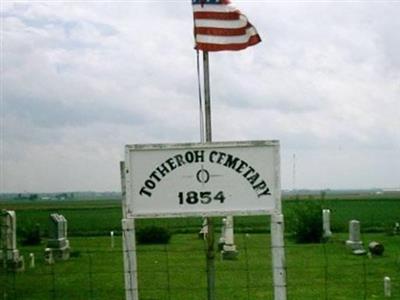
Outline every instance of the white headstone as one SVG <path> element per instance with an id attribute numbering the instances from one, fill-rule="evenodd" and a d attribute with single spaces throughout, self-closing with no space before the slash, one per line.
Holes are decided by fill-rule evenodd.
<path id="1" fill-rule="evenodd" d="M 52 255 L 54 259 L 69 260 L 70 248 L 69 241 L 67 238 L 67 221 L 64 216 L 56 213 L 50 214 L 49 227 L 49 239 L 47 245 L 47 249 L 49 249 L 53 252 Z"/>
<path id="2" fill-rule="evenodd" d="M 347 247 L 353 251 L 365 250 L 363 248 L 363 244 L 361 240 L 360 231 L 360 222 L 356 220 L 351 220 L 349 223 L 349 238 L 346 242 Z"/>
<path id="3" fill-rule="evenodd" d="M 225 244 L 229 245 L 233 245 L 234 244 L 234 240 L 233 223 L 233 217 L 231 216 L 227 216 L 226 219 L 225 237 Z"/>
<path id="4" fill-rule="evenodd" d="M 384 277 L 384 296 L 387 297 L 391 297 L 391 281 L 390 277 L 386 277 L 388 276 Z"/>
<path id="5" fill-rule="evenodd" d="M 218 243 L 218 250 L 222 250 L 225 243 L 225 238 L 226 222 L 226 218 L 223 218 L 222 220 L 221 233 Z"/>
<path id="6" fill-rule="evenodd" d="M 63 245 L 67 237 L 67 221 L 64 216 L 56 213 L 50 215 L 49 232 L 49 236 L 50 240 L 52 240 L 56 242 L 60 242 L 58 246 L 62 247 L 61 243 Z"/>
<path id="7" fill-rule="evenodd" d="M 16 216 L 15 211 L 2 210 L 0 216 L 0 225 L 1 229 L 0 240 L 0 247 L 2 250 L 2 258 L 4 266 L 11 270 L 18 271 L 24 271 L 24 260 L 22 256 L 21 257 L 17 248 L 16 229 Z"/>
<path id="8" fill-rule="evenodd" d="M 323 209 L 322 213 L 323 219 L 323 236 L 326 238 L 328 238 L 332 236 L 332 233 L 330 227 L 330 210 L 328 209 Z"/>
<path id="9" fill-rule="evenodd" d="M 351 220 L 349 224 L 349 240 L 357 242 L 360 241 L 361 238 L 360 233 L 360 222 L 356 220 Z"/>
<path id="10" fill-rule="evenodd" d="M 29 255 L 30 259 L 30 268 L 34 268 L 35 266 L 35 257 L 34 253 L 30 253 Z"/>
<path id="11" fill-rule="evenodd" d="M 45 250 L 44 259 L 45 257 L 45 262 L 50 265 L 53 264 L 54 264 L 55 260 L 54 262 L 53 249 L 49 248 L 46 248 Z"/>
<path id="12" fill-rule="evenodd" d="M 111 248 L 114 248 L 114 231 L 112 231 L 110 232 L 111 244 Z"/>
<path id="13" fill-rule="evenodd" d="M 228 216 L 226 217 L 225 228 L 225 232 L 224 239 L 225 243 L 223 247 L 222 254 L 223 259 L 236 259 L 238 253 L 236 247 L 234 243 L 234 233 L 233 220 L 233 216 Z"/>
<path id="14" fill-rule="evenodd" d="M 11 250 L 12 251 L 16 249 L 17 248 L 16 243 L 16 216 L 15 211 L 10 211 L 4 210 L 2 211 L 1 220 L 2 220 L 1 225 L 1 235 L 2 239 L 1 240 L 2 249 L 6 250 L 7 251 Z"/>

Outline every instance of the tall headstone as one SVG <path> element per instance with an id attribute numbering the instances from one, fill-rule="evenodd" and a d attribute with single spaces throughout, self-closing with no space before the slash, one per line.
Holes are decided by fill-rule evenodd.
<path id="1" fill-rule="evenodd" d="M 225 236 L 226 222 L 226 218 L 223 218 L 222 220 L 221 233 L 218 243 L 218 250 L 220 251 L 222 250 L 224 245 L 225 245 Z"/>
<path id="2" fill-rule="evenodd" d="M 0 224 L 1 228 L 0 233 L 1 233 L 0 242 L 0 247 L 2 250 L 1 257 L 2 263 L 2 267 L 8 270 L 15 271 L 23 271 L 25 266 L 24 265 L 24 258 L 20 254 L 17 248 L 16 229 L 16 216 L 15 211 L 2 210 L 0 216 Z"/>
<path id="3" fill-rule="evenodd" d="M 356 220 L 351 220 L 349 223 L 349 238 L 346 242 L 346 246 L 356 254 L 358 254 L 358 252 L 365 251 L 363 247 L 363 242 L 361 241 L 360 228 L 360 222 Z"/>
<path id="4" fill-rule="evenodd" d="M 68 260 L 70 253 L 70 248 L 69 241 L 67 238 L 67 221 L 64 216 L 56 213 L 50 215 L 49 224 L 49 237 L 46 250 L 52 252 L 52 256 L 57 260 Z"/>
<path id="5" fill-rule="evenodd" d="M 391 281 L 390 277 L 385 276 L 384 279 L 384 296 L 387 297 L 391 297 Z"/>
<path id="6" fill-rule="evenodd" d="M 225 237 L 224 235 L 225 244 L 223 245 L 222 254 L 222 258 L 225 259 L 229 260 L 236 259 L 238 254 L 238 252 L 234 243 L 234 233 L 233 220 L 233 216 L 228 216 L 226 217 L 225 228 Z"/>
<path id="7" fill-rule="evenodd" d="M 325 238 L 329 238 L 333 235 L 332 234 L 330 227 L 330 210 L 328 209 L 324 209 L 322 210 L 323 224 L 323 237 Z"/>
<path id="8" fill-rule="evenodd" d="M 35 268 L 35 257 L 34 253 L 30 253 L 29 255 L 30 261 L 30 268 Z"/>
<path id="9" fill-rule="evenodd" d="M 114 231 L 110 231 L 111 244 L 111 248 L 114 248 L 114 243 L 115 245 L 114 240 Z"/>

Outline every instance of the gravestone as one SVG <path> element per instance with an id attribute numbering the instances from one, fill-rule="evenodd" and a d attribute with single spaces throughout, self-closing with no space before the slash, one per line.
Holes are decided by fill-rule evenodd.
<path id="1" fill-rule="evenodd" d="M 44 254 L 44 259 L 47 264 L 50 265 L 54 264 L 54 262 L 53 249 L 49 248 L 46 248 Z"/>
<path id="2" fill-rule="evenodd" d="M 228 260 L 232 260 L 237 258 L 238 252 L 234 243 L 234 233 L 233 220 L 233 216 L 228 216 L 226 217 L 225 226 L 225 233 L 224 237 L 225 243 L 223 246 L 222 251 L 222 258 Z"/>
<path id="3" fill-rule="evenodd" d="M 361 241 L 360 234 L 360 222 L 356 220 L 351 220 L 349 223 L 349 238 L 346 242 L 346 246 L 351 250 L 352 250 L 354 254 L 365 254 L 366 252 L 363 247 L 363 242 Z"/>
<path id="4" fill-rule="evenodd" d="M 208 229 L 207 218 L 203 218 L 202 228 L 201 229 L 198 234 L 199 238 L 204 239 L 206 239 L 208 233 Z"/>
<path id="5" fill-rule="evenodd" d="M 373 241 L 369 243 L 368 248 L 371 255 L 382 256 L 384 251 L 384 247 L 383 244 L 380 243 L 375 241 Z"/>
<path id="6" fill-rule="evenodd" d="M 390 298 L 391 296 L 391 281 L 390 277 L 386 276 L 384 278 L 384 296 Z"/>
<path id="7" fill-rule="evenodd" d="M 395 222 L 393 229 L 393 234 L 395 235 L 399 235 L 400 233 L 400 224 L 399 222 Z"/>
<path id="8" fill-rule="evenodd" d="M 223 218 L 222 220 L 221 233 L 218 243 L 218 250 L 220 251 L 222 250 L 224 245 L 225 245 L 225 236 L 226 222 L 226 218 Z"/>
<path id="9" fill-rule="evenodd" d="M 30 261 L 30 268 L 35 268 L 35 257 L 34 253 L 30 253 L 29 255 Z"/>
<path id="10" fill-rule="evenodd" d="M 1 253 L 2 267 L 7 270 L 14 271 L 23 271 L 25 267 L 24 262 L 24 258 L 20 254 L 17 248 L 16 231 L 16 216 L 15 211 L 2 210 L 0 216 L 0 224 L 1 228 L 0 233 L 0 245 Z"/>
<path id="11" fill-rule="evenodd" d="M 332 233 L 330 227 L 330 210 L 328 209 L 324 209 L 322 210 L 323 222 L 323 236 L 324 238 L 328 238 L 332 236 Z"/>
<path id="12" fill-rule="evenodd" d="M 30 268 L 34 268 L 35 266 L 35 254 L 33 253 L 29 253 L 29 266 Z"/>
<path id="13" fill-rule="evenodd" d="M 111 248 L 114 248 L 114 243 L 115 245 L 114 240 L 114 231 L 112 231 L 110 232 L 111 244 Z"/>
<path id="14" fill-rule="evenodd" d="M 51 251 L 53 257 L 57 260 L 68 260 L 70 255 L 70 248 L 69 241 L 67 238 L 67 221 L 64 216 L 56 213 L 50 215 L 49 224 L 49 237 L 47 245 L 46 251 Z"/>

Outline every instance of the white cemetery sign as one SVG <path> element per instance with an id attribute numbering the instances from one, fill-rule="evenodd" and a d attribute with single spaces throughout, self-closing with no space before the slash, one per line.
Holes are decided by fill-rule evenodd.
<path id="1" fill-rule="evenodd" d="M 271 215 L 271 243 L 273 266 L 274 300 L 286 300 L 286 283 L 283 230 L 284 226 L 283 216 L 281 212 L 280 165 L 279 141 L 244 141 L 242 142 L 229 142 L 166 144 L 126 145 L 125 150 L 125 162 L 121 163 L 121 177 L 124 219 L 122 221 L 126 300 L 138 300 L 135 230 L 134 218 L 159 218 L 197 216 L 256 215 Z"/>
<path id="2" fill-rule="evenodd" d="M 277 203 L 280 199 L 279 158 L 279 143 L 275 141 L 259 141 L 255 142 L 241 142 L 198 144 L 144 145 L 126 145 L 126 162 L 127 216 L 135 218 L 156 217 L 188 216 L 270 214 L 277 209 Z"/>

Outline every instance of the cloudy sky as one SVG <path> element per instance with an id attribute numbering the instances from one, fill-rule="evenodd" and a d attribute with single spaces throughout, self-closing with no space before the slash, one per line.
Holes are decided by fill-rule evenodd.
<path id="1" fill-rule="evenodd" d="M 200 140 L 196 66 L 196 55 L 193 49 L 193 26 L 191 5 L 189 0 L 163 1 L 6 1 L 1 6 L 1 170 L 0 191 L 5 192 L 43 192 L 89 190 L 104 191 L 120 189 L 119 166 L 126 144 L 196 142 Z M 290 1 L 236 0 L 235 4 L 254 24 L 263 40 L 261 44 L 240 52 L 211 53 L 210 57 L 213 130 L 213 141 L 280 139 L 281 144 L 282 174 L 282 188 L 363 188 L 400 186 L 400 1 Z M 297 166 L 293 183 L 293 155 Z"/>

